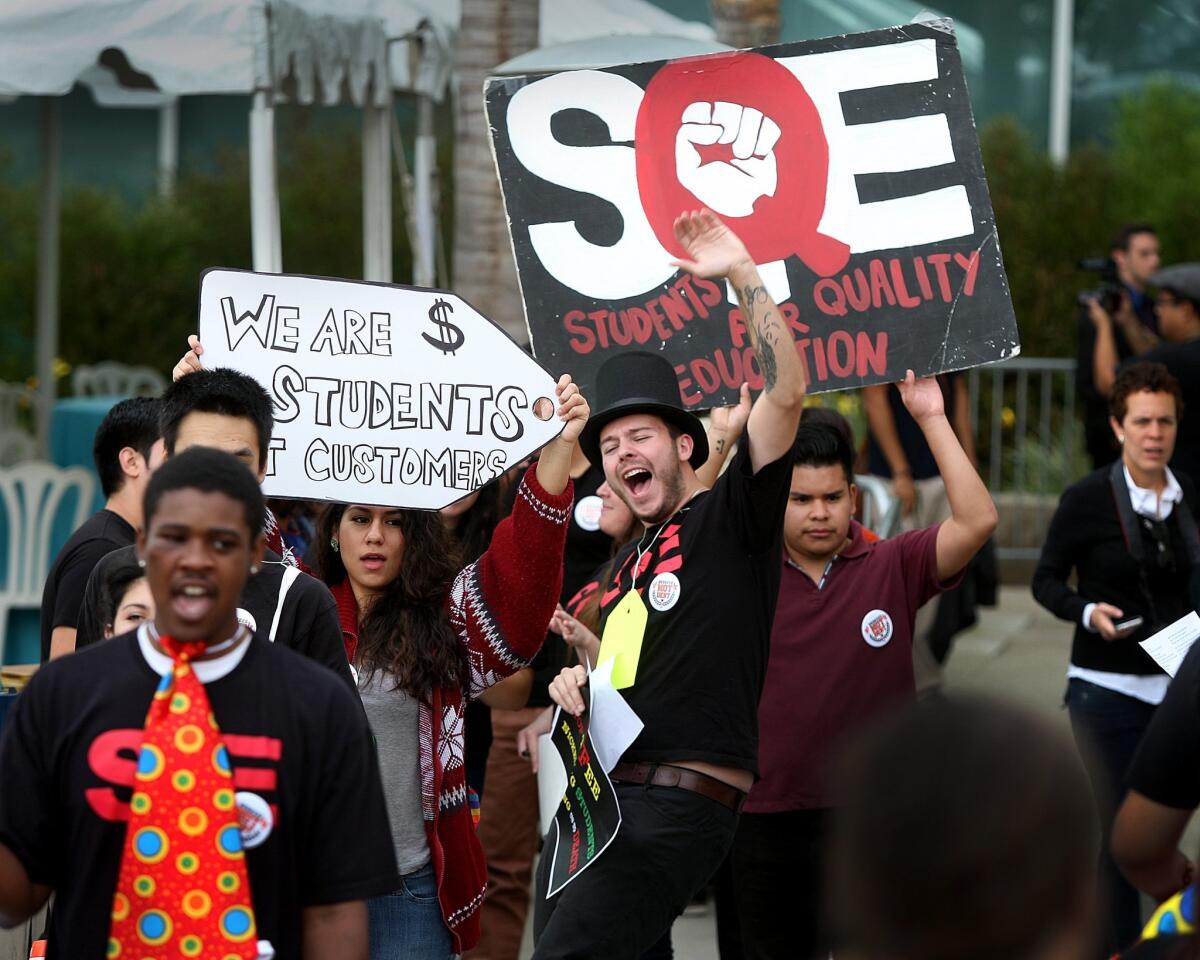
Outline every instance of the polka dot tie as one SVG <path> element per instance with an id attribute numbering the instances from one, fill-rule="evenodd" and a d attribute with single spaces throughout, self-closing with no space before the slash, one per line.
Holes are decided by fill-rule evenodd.
<path id="1" fill-rule="evenodd" d="M 166 636 L 158 640 L 174 661 L 173 670 L 162 678 L 148 713 L 136 771 L 130 818 L 113 906 L 107 953 L 108 960 L 180 957 L 207 960 L 239 960 L 257 957 L 257 937 L 244 853 L 242 847 L 229 757 L 202 683 L 189 663 L 207 649 L 203 643 L 181 644 Z"/>

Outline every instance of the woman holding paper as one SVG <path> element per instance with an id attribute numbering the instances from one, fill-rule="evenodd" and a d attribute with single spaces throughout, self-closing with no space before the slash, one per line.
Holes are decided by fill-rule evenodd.
<path id="1" fill-rule="evenodd" d="M 1174 448 L 1182 406 L 1180 384 L 1160 364 L 1138 363 L 1118 375 L 1112 391 L 1110 423 L 1123 455 L 1110 467 L 1099 469 L 1066 490 L 1051 522 L 1032 584 L 1036 600 L 1057 616 L 1075 624 L 1066 700 L 1077 741 L 1088 744 L 1082 751 L 1088 763 L 1104 832 L 1102 866 L 1111 899 L 1107 956 L 1131 943 L 1141 930 L 1141 917 L 1137 891 L 1122 877 L 1108 851 L 1109 832 L 1133 754 L 1171 680 L 1138 643 L 1183 616 L 1196 605 L 1191 585 L 1198 555 L 1194 488 L 1189 480 L 1166 467 Z M 1074 588 L 1067 582 L 1073 573 L 1078 581 Z"/>
<path id="2" fill-rule="evenodd" d="M 588 406 L 568 375 L 556 387 L 563 433 L 545 447 L 520 484 L 512 514 L 498 525 L 486 553 L 463 568 L 437 513 L 352 504 L 331 506 L 320 520 L 317 567 L 336 598 L 348 654 L 357 669 L 360 694 L 376 741 L 402 889 L 368 902 L 372 960 L 446 960 L 472 947 L 479 938 L 478 908 L 483 898 L 486 870 L 468 799 L 464 768 L 463 714 L 467 702 L 526 664 L 538 651 L 558 598 L 564 538 L 573 497 L 569 473 L 573 446 L 588 416 Z"/>

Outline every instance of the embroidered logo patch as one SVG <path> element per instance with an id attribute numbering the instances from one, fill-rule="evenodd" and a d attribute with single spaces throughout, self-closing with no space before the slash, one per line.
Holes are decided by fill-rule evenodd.
<path id="1" fill-rule="evenodd" d="M 599 530 L 603 502 L 599 496 L 592 495 L 581 498 L 574 509 L 574 518 L 577 525 L 586 531 L 593 532 Z"/>
<path id="2" fill-rule="evenodd" d="M 890 640 L 894 632 L 893 620 L 885 610 L 875 609 L 866 614 L 861 623 L 861 633 L 864 640 L 870 645 L 877 648 L 885 646 Z"/>
<path id="3" fill-rule="evenodd" d="M 673 573 L 668 572 L 657 575 L 651 582 L 647 591 L 647 597 L 651 607 L 660 612 L 670 610 L 677 602 L 681 593 L 681 585 L 677 576 Z"/>

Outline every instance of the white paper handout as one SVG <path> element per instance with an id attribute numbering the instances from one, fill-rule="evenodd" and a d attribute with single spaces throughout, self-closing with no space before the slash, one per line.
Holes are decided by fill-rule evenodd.
<path id="1" fill-rule="evenodd" d="M 1177 670 L 1194 642 L 1200 637 L 1200 617 L 1193 611 L 1140 643 L 1141 647 L 1173 678 L 1176 674 Z"/>

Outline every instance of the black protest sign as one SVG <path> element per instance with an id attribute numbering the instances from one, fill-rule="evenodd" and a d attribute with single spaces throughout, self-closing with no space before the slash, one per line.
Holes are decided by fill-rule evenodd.
<path id="1" fill-rule="evenodd" d="M 574 717 L 557 708 L 550 737 L 551 743 L 566 772 L 566 790 L 557 807 L 547 837 L 546 854 L 552 857 L 546 896 L 553 896 L 598 858 L 615 836 L 621 822 L 619 805 L 611 782 L 594 753 L 588 730 L 592 697 L 588 688 L 583 688 L 589 706 L 582 716 Z"/>
<path id="2" fill-rule="evenodd" d="M 555 372 L 570 372 L 588 394 L 603 360 L 626 348 L 659 351 L 674 363 L 685 405 L 702 408 L 735 401 L 742 380 L 757 389 L 763 381 L 741 311 L 726 284 L 691 277 L 669 264 L 686 254 L 673 237 L 673 220 L 681 211 L 709 207 L 741 236 L 793 332 L 812 393 L 900 379 L 910 367 L 920 376 L 996 361 L 1019 353 L 1018 337 L 959 53 L 950 21 L 933 21 L 848 36 L 700 57 L 489 81 L 486 103 L 531 337 L 537 357 Z"/>
<path id="3" fill-rule="evenodd" d="M 255 377 L 272 397 L 275 420 L 264 492 L 272 496 L 440 510 L 489 482 L 557 436 L 563 425 L 553 414 L 555 391 L 555 380 L 501 329 L 452 293 L 393 285 L 215 269 L 206 271 L 201 280 L 200 329 L 205 367 L 231 367 Z"/>

